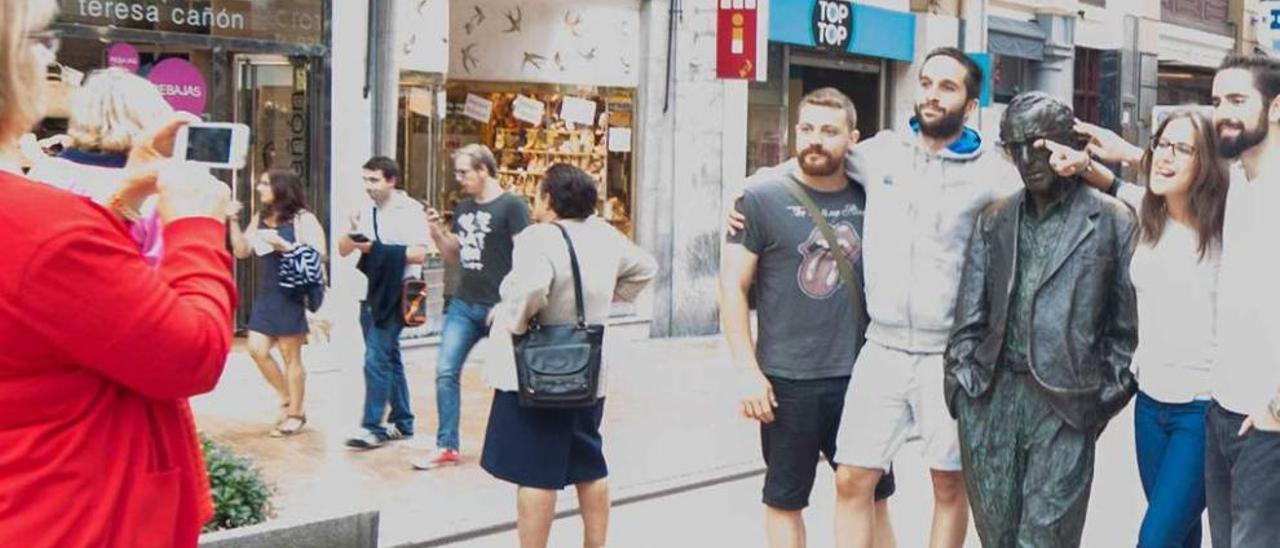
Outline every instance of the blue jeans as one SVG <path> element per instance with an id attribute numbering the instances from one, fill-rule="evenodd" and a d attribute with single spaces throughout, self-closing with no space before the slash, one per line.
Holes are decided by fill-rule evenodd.
<path id="1" fill-rule="evenodd" d="M 386 420 L 395 426 L 405 437 L 413 436 L 414 416 L 411 410 L 408 386 L 401 356 L 399 336 L 404 326 L 398 321 L 392 321 L 390 326 L 383 327 L 375 324 L 372 319 L 370 305 L 361 302 L 360 322 L 365 344 L 364 373 L 366 390 L 361 427 L 384 440 L 388 437 L 382 419 L 389 403 L 390 413 Z"/>
<path id="2" fill-rule="evenodd" d="M 471 350 L 479 340 L 489 334 L 487 319 L 492 305 L 472 303 L 456 297 L 450 301 L 442 329 L 436 376 L 436 390 L 439 424 L 437 436 L 437 448 L 460 449 L 459 429 L 461 400 L 460 389 L 460 375 L 464 364 Z"/>
<path id="3" fill-rule="evenodd" d="M 1149 504 L 1140 529 L 1138 544 L 1139 548 L 1200 548 L 1202 535 L 1201 517 L 1206 505 L 1204 474 L 1204 460 L 1206 443 L 1205 424 L 1209 402 L 1203 401 L 1175 404 L 1162 403 L 1139 391 L 1135 412 L 1135 433 L 1138 467 L 1143 488 Z"/>

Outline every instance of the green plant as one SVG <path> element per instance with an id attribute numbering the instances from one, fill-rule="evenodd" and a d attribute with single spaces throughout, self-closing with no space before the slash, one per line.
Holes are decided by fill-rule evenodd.
<path id="1" fill-rule="evenodd" d="M 205 532 L 234 528 L 260 523 L 272 516 L 271 498 L 274 491 L 264 480 L 259 472 L 248 459 L 237 455 L 229 449 L 201 435 L 201 441 L 215 509 L 213 519 L 203 527 Z"/>

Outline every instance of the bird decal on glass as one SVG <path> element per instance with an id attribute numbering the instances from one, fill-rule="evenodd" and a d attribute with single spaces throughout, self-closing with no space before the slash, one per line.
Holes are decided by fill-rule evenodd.
<path id="1" fill-rule="evenodd" d="M 528 52 L 523 53 L 522 70 L 527 66 L 532 66 L 536 69 L 542 70 L 542 63 L 546 61 L 546 57 L 536 53 Z"/>
<path id="2" fill-rule="evenodd" d="M 570 11 L 566 11 L 564 15 L 564 23 L 568 28 L 573 36 L 578 37 L 582 36 L 579 31 L 579 27 L 582 22 L 582 15 L 578 15 L 574 16 Z"/>
<path id="3" fill-rule="evenodd" d="M 516 33 L 521 32 L 522 14 L 521 7 L 517 5 L 514 12 L 508 10 L 505 14 L 509 24 L 509 27 L 502 32 L 506 33 Z"/>
<path id="4" fill-rule="evenodd" d="M 467 35 L 469 35 L 485 20 L 485 16 L 484 12 L 480 6 L 473 6 L 474 13 L 464 24 L 464 29 Z"/>
<path id="5" fill-rule="evenodd" d="M 472 68 L 478 66 L 478 59 L 475 57 L 474 50 L 478 43 L 471 43 L 461 49 L 462 57 L 462 64 L 465 72 L 470 73 Z"/>

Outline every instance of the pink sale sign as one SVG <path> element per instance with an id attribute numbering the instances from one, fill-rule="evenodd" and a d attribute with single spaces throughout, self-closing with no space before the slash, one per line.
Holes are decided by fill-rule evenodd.
<path id="1" fill-rule="evenodd" d="M 198 69 L 188 61 L 178 58 L 168 58 L 157 63 L 150 71 L 148 78 L 157 87 L 161 94 L 174 109 L 202 115 L 207 103 L 207 85 L 204 77 Z"/>
<path id="2" fill-rule="evenodd" d="M 111 45 L 107 50 L 107 67 L 119 67 L 136 74 L 140 66 L 140 59 L 138 51 L 135 47 L 128 43 L 118 42 Z"/>

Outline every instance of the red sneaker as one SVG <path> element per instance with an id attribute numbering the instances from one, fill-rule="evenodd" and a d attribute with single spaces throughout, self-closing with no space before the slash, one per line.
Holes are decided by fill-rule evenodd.
<path id="1" fill-rule="evenodd" d="M 434 450 L 424 458 L 412 460 L 411 464 L 415 470 L 431 470 L 447 466 L 456 465 L 461 462 L 461 457 L 459 451 L 455 449 L 446 448 Z"/>

